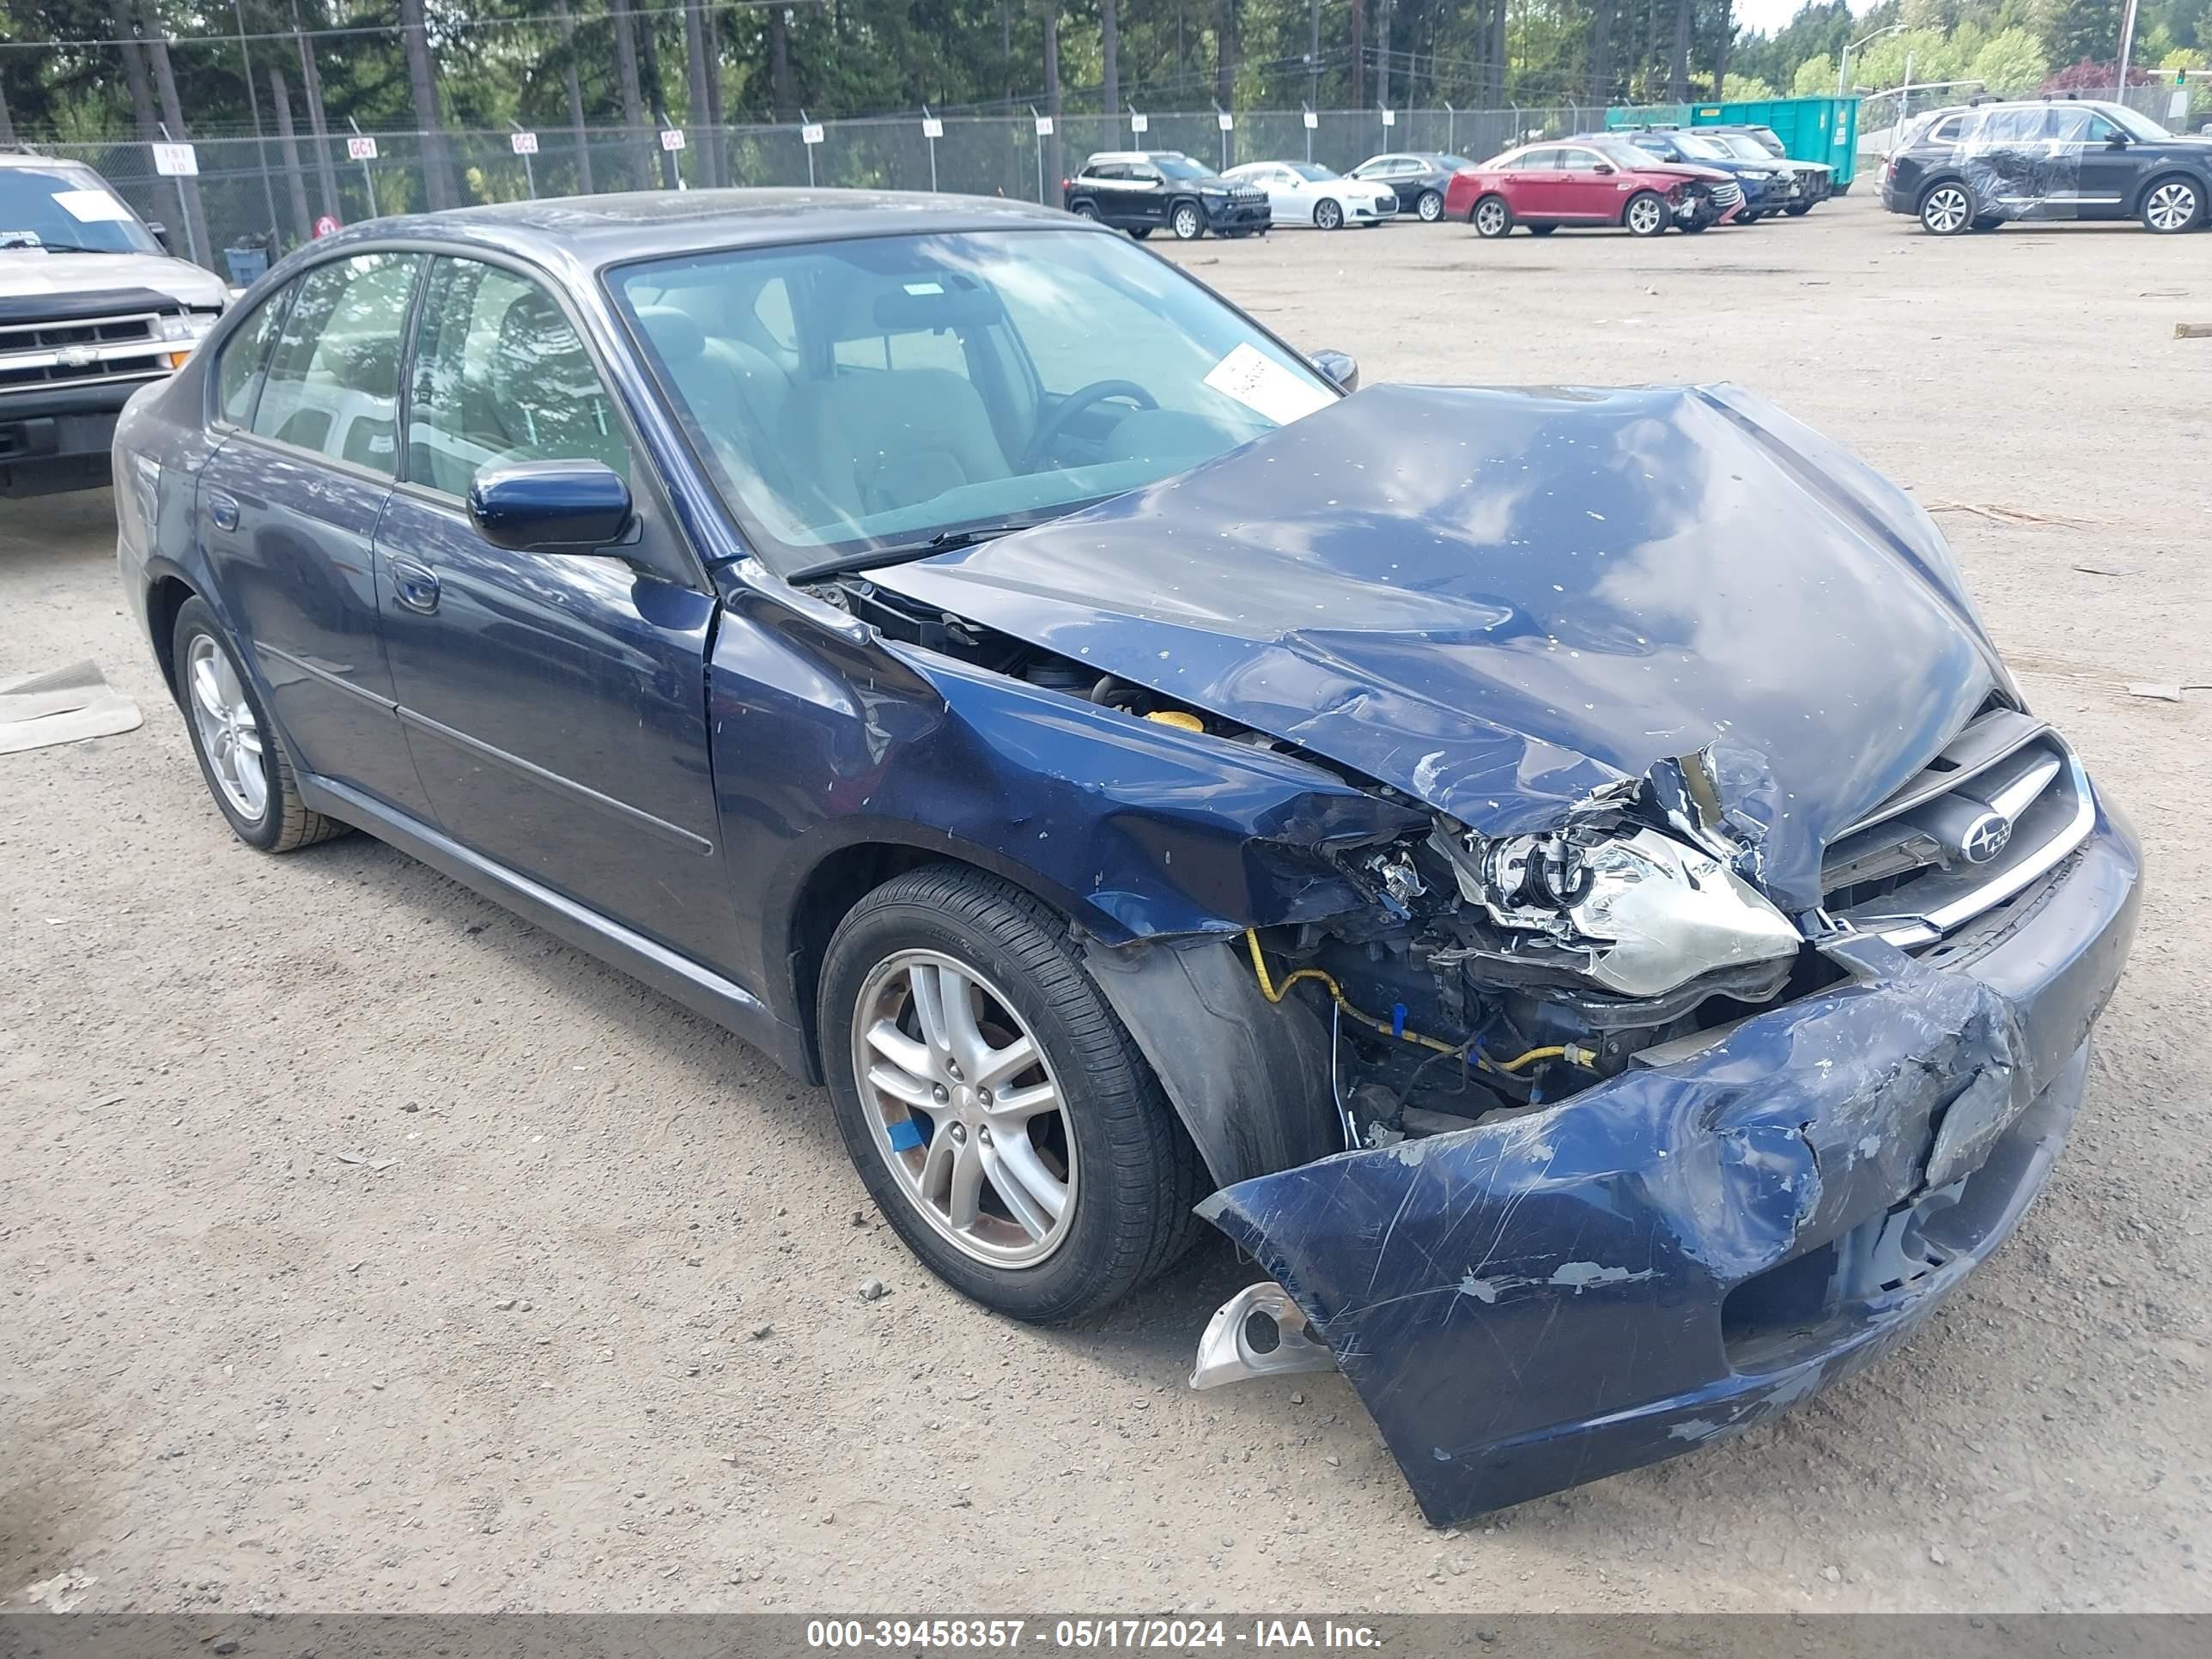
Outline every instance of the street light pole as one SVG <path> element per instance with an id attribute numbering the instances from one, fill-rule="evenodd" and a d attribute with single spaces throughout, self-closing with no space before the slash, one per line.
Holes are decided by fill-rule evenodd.
<path id="1" fill-rule="evenodd" d="M 1838 65 L 1836 93 L 1838 97 L 1844 94 L 1849 58 L 1852 51 L 1875 40 L 1902 32 L 1905 26 L 1901 22 L 1876 30 L 1844 46 Z"/>
<path id="2" fill-rule="evenodd" d="M 2124 17 L 2118 63 L 2118 85 L 2114 94 L 2116 102 L 2124 102 L 2133 36 L 2137 15 L 2137 0 L 2127 0 Z"/>

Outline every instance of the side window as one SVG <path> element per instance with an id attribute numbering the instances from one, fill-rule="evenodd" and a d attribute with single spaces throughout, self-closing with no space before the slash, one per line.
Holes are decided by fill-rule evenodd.
<path id="1" fill-rule="evenodd" d="M 254 433 L 390 476 L 395 468 L 395 420 L 401 337 L 419 256 L 371 252 L 317 267 L 301 278 L 269 357 L 265 382 L 249 428 Z"/>
<path id="2" fill-rule="evenodd" d="M 1927 136 L 1929 143 L 1954 143 L 1961 137 L 1966 119 L 1963 115 L 1952 115 L 1938 122 Z"/>
<path id="3" fill-rule="evenodd" d="M 449 495 L 464 495 L 479 469 L 495 463 L 542 459 L 601 460 L 627 478 L 630 472 L 629 446 L 614 407 L 582 343 L 556 302 L 536 283 L 499 267 L 469 259 L 441 258 L 434 264 L 422 312 L 408 431 L 408 478 Z"/>
<path id="4" fill-rule="evenodd" d="M 1595 152 L 1580 149 L 1573 149 L 1558 152 L 1561 157 L 1561 165 L 1565 170 L 1586 172 L 1593 170 L 1600 164 L 1601 159 Z"/>
<path id="5" fill-rule="evenodd" d="M 1115 180 L 1127 179 L 1131 171 L 1128 164 L 1118 162 L 1103 162 L 1096 164 L 1086 170 L 1086 176 L 1097 180 Z"/>
<path id="6" fill-rule="evenodd" d="M 219 369 L 217 394 L 220 419 L 242 427 L 251 419 L 264 382 L 270 349 L 287 306 L 297 284 L 289 286 L 262 302 L 252 317 L 233 334 L 224 349 Z"/>
<path id="7" fill-rule="evenodd" d="M 1528 152 L 1519 164 L 1519 169 L 1525 171 L 1556 171 L 1560 169 L 1562 152 L 1556 148 L 1542 148 Z"/>

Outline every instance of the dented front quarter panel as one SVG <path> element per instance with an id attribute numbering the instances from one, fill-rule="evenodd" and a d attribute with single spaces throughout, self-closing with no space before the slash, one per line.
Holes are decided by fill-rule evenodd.
<path id="1" fill-rule="evenodd" d="M 1869 939 L 1832 947 L 1859 975 L 1838 988 L 1753 1017 L 1696 1057 L 1623 1074 L 1550 1109 L 1448 1135 L 1352 1153 L 1235 1185 L 1201 1207 L 1296 1299 L 1369 1407 L 1429 1518 L 1439 1524 L 1663 1457 L 1759 1421 L 1905 1339 L 1948 1289 L 2001 1243 L 2044 1182 L 2083 1084 L 2088 1028 L 2116 982 L 2135 926 L 2137 852 L 2124 826 L 2103 819 L 2054 892 L 1971 967 L 1929 966 Z M 1946 1259 L 1925 1276 L 1891 1291 L 1841 1296 L 1797 1328 L 1727 1332 L 1722 1304 L 1739 1285 L 1921 1203 Z"/>

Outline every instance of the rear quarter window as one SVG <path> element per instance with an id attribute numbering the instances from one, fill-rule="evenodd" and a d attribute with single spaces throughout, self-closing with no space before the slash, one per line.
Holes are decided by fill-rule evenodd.
<path id="1" fill-rule="evenodd" d="M 270 350 L 293 292 L 292 284 L 261 301 L 251 316 L 233 331 L 223 349 L 217 375 L 218 418 L 233 425 L 246 426 L 252 421 L 265 375 Z"/>

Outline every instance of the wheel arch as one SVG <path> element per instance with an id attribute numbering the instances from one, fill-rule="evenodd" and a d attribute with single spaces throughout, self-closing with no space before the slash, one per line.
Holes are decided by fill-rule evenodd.
<path id="1" fill-rule="evenodd" d="M 2130 204 L 2130 213 L 2140 216 L 2152 192 L 2162 184 L 2176 180 L 2188 184 L 2199 193 L 2199 222 L 2206 219 L 2208 202 L 2212 202 L 2212 170 L 2200 173 L 2182 164 L 2175 163 L 2154 171 L 2136 190 Z"/>
<path id="2" fill-rule="evenodd" d="M 186 601 L 201 596 L 198 589 L 173 567 L 157 566 L 149 570 L 145 599 L 145 612 L 150 642 L 159 667 L 173 700 L 180 700 L 180 690 L 174 656 L 174 635 L 177 618 Z"/>

